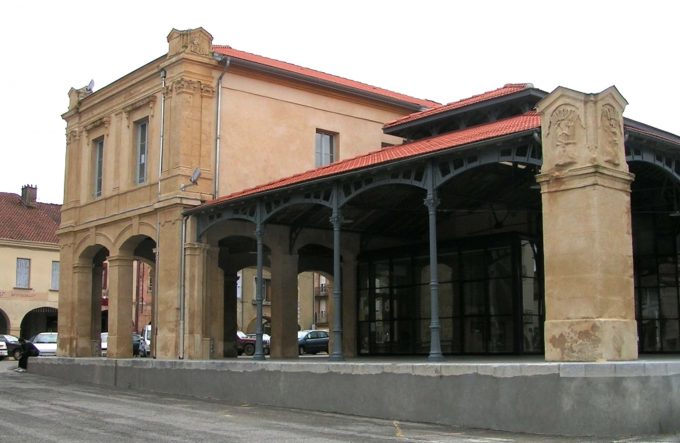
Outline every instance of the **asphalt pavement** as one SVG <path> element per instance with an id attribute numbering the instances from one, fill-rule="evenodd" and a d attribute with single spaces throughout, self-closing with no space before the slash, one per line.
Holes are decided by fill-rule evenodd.
<path id="1" fill-rule="evenodd" d="M 15 372 L 16 362 L 10 358 L 0 362 L 0 442 L 148 442 L 436 442 L 579 442 L 586 441 L 609 442 L 617 440 L 593 440 L 517 434 L 482 430 L 464 429 L 428 424 L 374 419 L 344 415 L 265 407 L 246 404 L 235 405 L 212 401 L 67 383 L 59 379 L 37 375 L 30 372 L 22 373 Z M 627 442 L 680 441 L 680 435 L 672 436 L 626 438 L 618 440 Z"/>

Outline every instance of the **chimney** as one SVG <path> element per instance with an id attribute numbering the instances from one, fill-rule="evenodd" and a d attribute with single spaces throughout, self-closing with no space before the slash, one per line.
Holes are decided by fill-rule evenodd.
<path id="1" fill-rule="evenodd" d="M 22 190 L 21 199 L 23 204 L 28 207 L 36 207 L 37 197 L 37 186 L 33 185 L 23 185 Z"/>

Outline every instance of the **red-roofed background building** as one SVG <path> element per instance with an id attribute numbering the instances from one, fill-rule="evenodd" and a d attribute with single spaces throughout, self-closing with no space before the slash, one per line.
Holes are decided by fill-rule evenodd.
<path id="1" fill-rule="evenodd" d="M 29 338 L 42 331 L 57 331 L 57 313 L 59 294 L 60 261 L 58 239 L 56 233 L 59 225 L 61 205 L 37 202 L 37 186 L 25 185 L 20 194 L 0 192 L 0 333 Z"/>

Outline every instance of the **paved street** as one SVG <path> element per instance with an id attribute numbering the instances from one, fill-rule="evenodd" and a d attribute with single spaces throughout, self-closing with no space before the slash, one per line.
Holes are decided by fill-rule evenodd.
<path id="1" fill-rule="evenodd" d="M 6 359 L 0 363 L 0 442 L 177 442 L 486 442 L 574 442 L 582 439 L 553 438 L 476 430 L 468 430 L 434 425 L 371 419 L 333 414 L 261 407 L 250 405 L 232 405 L 216 402 L 73 384 L 29 373 L 17 373 L 10 369 L 16 368 L 16 361 Z M 620 441 L 680 441 L 676 437 L 623 439 Z"/>

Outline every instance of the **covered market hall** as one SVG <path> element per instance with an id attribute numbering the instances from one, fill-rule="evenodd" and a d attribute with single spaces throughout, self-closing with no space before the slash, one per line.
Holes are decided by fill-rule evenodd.
<path id="1" fill-rule="evenodd" d="M 224 323 L 234 314 L 229 304 L 234 271 L 248 265 L 257 267 L 257 281 L 262 282 L 265 266 L 271 273 L 271 352 L 274 357 L 297 357 L 297 274 L 311 269 L 328 275 L 333 282 L 330 308 L 331 360 L 378 355 L 421 355 L 438 362 L 450 355 L 544 355 L 546 361 L 597 361 L 636 360 L 640 353 L 680 353 L 680 327 L 678 269 L 680 137 L 623 117 L 626 101 L 614 86 L 593 95 L 560 87 L 549 94 L 529 84 L 509 84 L 497 90 L 403 117 L 384 125 L 385 133 L 404 138 L 406 142 L 215 199 L 184 213 L 190 217 L 187 241 L 187 266 L 192 267 L 186 290 L 202 294 L 203 283 L 217 272 L 224 281 Z M 262 319 L 263 285 L 257 285 L 258 321 L 256 359 L 264 359 Z M 211 247 L 219 251 L 212 261 L 206 251 Z"/>

